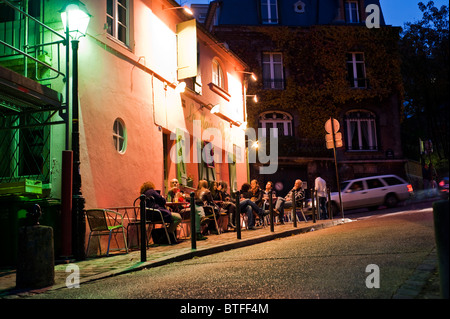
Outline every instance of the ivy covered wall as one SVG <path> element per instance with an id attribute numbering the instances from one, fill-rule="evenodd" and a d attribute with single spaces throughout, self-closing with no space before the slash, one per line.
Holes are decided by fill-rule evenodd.
<path id="1" fill-rule="evenodd" d="M 295 135 L 302 138 L 323 139 L 323 125 L 330 116 L 339 118 L 347 109 L 370 105 L 374 108 L 381 108 L 399 114 L 402 100 L 402 82 L 398 52 L 399 28 L 385 27 L 377 29 L 369 29 L 364 26 L 334 25 L 322 25 L 305 28 L 281 26 L 241 26 L 237 29 L 227 26 L 215 28 L 215 32 L 218 37 L 228 43 L 231 49 L 243 58 L 260 79 L 262 78 L 261 64 L 262 52 L 281 52 L 283 55 L 285 90 L 264 90 L 261 81 L 249 84 L 249 94 L 257 94 L 260 101 L 256 104 L 249 102 L 249 126 L 257 127 L 257 114 L 269 109 L 290 110 L 295 118 L 299 119 L 295 124 Z M 349 52 L 364 52 L 364 57 L 368 87 L 364 89 L 350 88 L 345 56 Z M 392 96 L 396 100 L 392 104 Z"/>

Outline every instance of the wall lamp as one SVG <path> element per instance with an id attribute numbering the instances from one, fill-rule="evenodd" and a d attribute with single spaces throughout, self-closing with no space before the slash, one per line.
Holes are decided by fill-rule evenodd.
<path id="1" fill-rule="evenodd" d="M 184 92 L 186 87 L 186 83 L 183 81 L 181 82 L 175 82 L 168 84 L 169 83 L 164 83 L 164 88 L 167 92 L 167 89 L 170 85 L 170 87 L 174 87 L 176 93 L 182 93 Z"/>
<path id="2" fill-rule="evenodd" d="M 202 108 L 207 108 L 212 114 L 219 113 L 220 111 L 220 104 L 218 104 L 214 105 L 210 103 L 206 104 L 207 105 L 201 104 L 200 106 L 200 110 L 204 109 Z"/>
<path id="3" fill-rule="evenodd" d="M 257 95 L 246 95 L 246 97 L 252 97 L 254 102 L 257 103 L 258 103 L 258 99 Z"/>
<path id="4" fill-rule="evenodd" d="M 257 77 L 256 76 L 253 72 L 243 71 L 241 71 L 235 70 L 239 73 L 249 74 L 251 77 L 253 81 L 257 81 Z"/>
<path id="5" fill-rule="evenodd" d="M 242 123 L 238 121 L 239 122 L 232 123 L 234 124 L 238 127 L 244 130 L 248 129 L 247 128 L 247 122 L 244 122 Z"/>
<path id="6" fill-rule="evenodd" d="M 190 15 L 193 15 L 193 11 L 189 8 L 185 6 L 181 7 L 178 7 L 166 8 L 162 11 L 168 10 L 172 10 L 183 9 L 185 12 L 186 13 Z"/>
<path id="7" fill-rule="evenodd" d="M 210 110 L 212 114 L 219 113 L 220 111 L 220 104 L 216 104 L 218 105 L 213 106 L 211 110 Z"/>
<path id="8" fill-rule="evenodd" d="M 201 110 L 204 108 L 210 110 L 211 114 L 214 114 L 220 118 L 230 123 L 230 128 L 234 125 L 237 127 L 243 128 L 245 130 L 247 126 L 247 122 L 241 123 L 242 122 L 232 120 L 232 119 L 220 112 L 220 104 L 212 105 L 214 104 L 209 103 L 205 105 L 201 103 L 199 110 Z"/>

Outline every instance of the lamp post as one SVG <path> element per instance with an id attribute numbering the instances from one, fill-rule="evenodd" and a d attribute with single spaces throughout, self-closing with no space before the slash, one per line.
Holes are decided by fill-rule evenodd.
<path id="1" fill-rule="evenodd" d="M 72 249 L 74 257 L 78 260 L 82 260 L 86 258 L 85 251 L 85 235 L 86 227 L 84 211 L 84 200 L 81 190 L 80 157 L 79 130 L 79 115 L 78 92 L 78 49 L 79 39 L 85 35 L 89 21 L 91 16 L 83 3 L 77 0 L 72 0 L 67 2 L 60 12 L 68 43 L 70 36 L 72 45 L 72 140 L 73 162 L 72 208 Z"/>

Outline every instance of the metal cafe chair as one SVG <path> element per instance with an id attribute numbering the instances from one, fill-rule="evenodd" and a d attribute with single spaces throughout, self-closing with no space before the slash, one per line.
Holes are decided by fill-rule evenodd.
<path id="1" fill-rule="evenodd" d="M 217 219 L 215 211 L 215 208 L 217 209 L 219 209 L 215 207 L 211 205 L 205 205 L 204 204 L 203 209 L 204 207 L 205 217 L 211 219 L 209 220 L 214 220 L 218 234 L 221 234 L 221 232 L 219 228 Z"/>
<path id="2" fill-rule="evenodd" d="M 149 234 L 149 238 L 150 238 L 152 233 L 155 228 L 155 225 L 161 225 L 164 230 L 167 240 L 168 244 L 171 245 L 172 241 L 169 235 L 168 228 L 170 224 L 170 223 L 164 221 L 163 215 L 161 211 L 159 210 L 154 208 L 155 203 L 155 199 L 151 196 L 146 198 L 150 207 L 146 207 L 146 222 L 151 225 L 152 225 L 152 227 Z M 174 239 L 176 243 L 176 237 L 174 234 Z"/>
<path id="3" fill-rule="evenodd" d="M 124 250 L 125 249 L 128 254 L 128 249 L 126 237 L 124 229 L 125 229 L 123 222 L 123 216 L 119 213 L 111 210 L 105 209 L 90 209 L 86 210 L 86 214 L 90 229 L 89 239 L 86 251 L 86 255 L 88 254 L 91 240 L 92 236 L 97 236 L 108 235 L 108 244 L 107 249 L 106 256 L 109 256 L 112 234 L 116 234 L 122 232 L 123 237 L 124 241 Z M 101 255 L 101 242 L 99 245 Z M 114 250 L 119 250 L 123 249 L 123 248 L 118 248 Z M 117 238 L 116 239 L 117 246 L 118 245 Z"/>

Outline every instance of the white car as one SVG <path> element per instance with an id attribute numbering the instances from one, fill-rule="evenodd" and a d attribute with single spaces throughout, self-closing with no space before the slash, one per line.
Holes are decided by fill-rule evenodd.
<path id="1" fill-rule="evenodd" d="M 347 210 L 361 208 L 377 209 L 379 206 L 384 205 L 388 207 L 395 207 L 398 203 L 407 199 L 412 195 L 413 189 L 411 185 L 401 178 L 395 175 L 383 175 L 349 180 L 341 183 L 341 197 L 344 211 Z M 331 210 L 334 215 L 340 215 L 339 196 L 339 192 L 334 192 L 330 194 L 331 198 Z"/>

